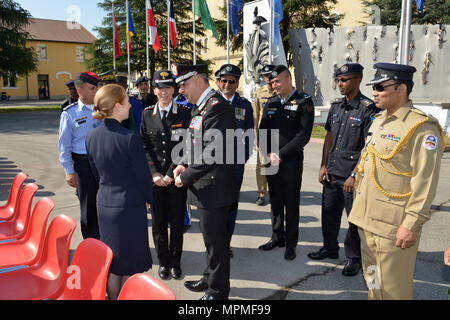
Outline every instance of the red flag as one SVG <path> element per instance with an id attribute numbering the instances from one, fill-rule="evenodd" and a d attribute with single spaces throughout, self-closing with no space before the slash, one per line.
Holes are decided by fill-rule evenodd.
<path id="1" fill-rule="evenodd" d="M 156 53 L 161 47 L 161 46 L 157 29 L 150 0 L 147 0 L 147 8 L 148 22 L 150 41 L 150 45 L 152 45 Z"/>
<path id="2" fill-rule="evenodd" d="M 115 32 L 114 39 L 114 44 L 115 56 L 116 58 L 121 56 L 121 51 L 120 46 L 119 35 L 116 22 L 115 15 L 113 12 L 114 26 L 114 34 Z"/>
<path id="3" fill-rule="evenodd" d="M 177 34 L 175 17 L 174 12 L 173 0 L 169 0 L 170 2 L 169 19 L 170 35 L 170 39 L 173 47 L 176 48 L 176 36 Z"/>

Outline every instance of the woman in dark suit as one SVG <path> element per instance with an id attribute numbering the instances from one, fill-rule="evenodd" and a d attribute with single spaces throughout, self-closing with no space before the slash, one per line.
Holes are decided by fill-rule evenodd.
<path id="1" fill-rule="evenodd" d="M 112 250 L 114 254 L 108 278 L 107 291 L 109 299 L 116 300 L 125 281 L 133 274 L 148 271 L 152 265 L 152 259 L 149 245 L 146 203 L 152 203 L 152 181 L 141 139 L 138 133 L 125 128 L 119 123 L 128 118 L 130 106 L 129 100 L 124 89 L 120 86 L 112 84 L 103 87 L 96 93 L 93 117 L 103 121 L 102 125 L 91 131 L 86 138 L 86 144 L 88 156 L 93 173 L 99 183 L 98 200 L 98 214 L 100 234 L 100 240 L 107 244 Z"/>

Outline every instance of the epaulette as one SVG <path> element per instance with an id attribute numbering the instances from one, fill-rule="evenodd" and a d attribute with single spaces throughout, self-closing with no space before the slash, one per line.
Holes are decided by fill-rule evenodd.
<path id="1" fill-rule="evenodd" d="M 211 97 L 208 101 L 207 103 L 211 105 L 212 106 L 214 106 L 220 103 L 219 99 L 218 99 L 215 97 Z"/>
<path id="2" fill-rule="evenodd" d="M 426 114 L 426 113 L 419 109 L 414 107 L 411 107 L 411 111 L 415 112 L 416 113 L 425 117 L 430 117 L 430 116 Z"/>
<path id="3" fill-rule="evenodd" d="M 342 103 L 345 98 L 337 98 L 331 102 L 331 104 Z"/>
<path id="4" fill-rule="evenodd" d="M 151 106 L 150 106 L 144 109 L 144 111 L 151 111 L 149 110 L 153 111 L 155 107 L 155 105 Z"/>
<path id="5" fill-rule="evenodd" d="M 66 111 L 72 107 L 78 104 L 78 100 L 77 102 L 75 102 L 67 106 L 63 109 L 63 112 Z"/>
<path id="6" fill-rule="evenodd" d="M 362 103 L 367 107 L 375 103 L 369 99 L 362 99 L 361 102 Z"/>

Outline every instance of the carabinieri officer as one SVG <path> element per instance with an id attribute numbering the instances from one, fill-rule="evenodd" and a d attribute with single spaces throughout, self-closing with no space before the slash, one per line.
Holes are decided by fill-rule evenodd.
<path id="1" fill-rule="evenodd" d="M 92 173 L 87 156 L 85 140 L 88 133 L 102 123 L 92 118 L 94 103 L 94 99 L 100 79 L 95 73 L 89 72 L 84 72 L 76 75 L 75 84 L 79 97 L 78 101 L 66 107 L 63 111 L 60 118 L 59 139 L 58 143 L 59 149 L 59 160 L 64 169 L 66 176 L 66 181 L 71 187 L 76 188 L 80 204 L 80 210 L 81 230 L 83 238 L 94 238 L 99 239 L 99 231 L 97 215 L 97 197 L 98 185 Z"/>

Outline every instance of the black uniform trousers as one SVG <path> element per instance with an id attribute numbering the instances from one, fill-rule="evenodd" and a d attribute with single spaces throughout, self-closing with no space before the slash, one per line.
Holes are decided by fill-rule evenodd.
<path id="1" fill-rule="evenodd" d="M 72 157 L 75 171 L 78 177 L 78 183 L 76 191 L 80 204 L 80 214 L 81 232 L 84 239 L 91 238 L 100 239 L 97 210 L 97 195 L 99 187 L 91 170 L 87 155 L 72 153 Z"/>
<path id="2" fill-rule="evenodd" d="M 197 212 L 199 217 L 199 223 L 206 249 L 206 258 L 207 265 L 203 273 L 203 280 L 209 287 L 206 293 L 218 299 L 228 299 L 230 288 L 230 284 L 229 280 L 230 276 L 229 238 L 227 226 L 230 206 L 216 208 L 198 208 Z"/>
<path id="3" fill-rule="evenodd" d="M 167 187 L 161 187 L 153 185 L 152 223 L 152 230 L 153 238 L 160 266 L 180 268 L 183 244 L 184 215 L 186 208 L 187 192 L 186 188 L 178 189 L 173 184 Z M 170 220 L 170 240 L 169 242 L 168 223 Z"/>
<path id="4" fill-rule="evenodd" d="M 302 161 L 293 161 L 289 160 L 280 163 L 278 172 L 274 175 L 268 175 L 267 179 L 271 204 L 272 232 L 272 239 L 275 241 L 285 242 L 288 247 L 296 247 L 298 241 L 299 231 L 299 218 L 300 212 L 299 208 L 300 202 L 300 191 L 302 179 L 303 165 Z M 284 225 L 286 220 L 286 228 Z"/>
<path id="5" fill-rule="evenodd" d="M 329 175 L 331 181 L 326 183 L 323 188 L 322 205 L 322 211 L 321 215 L 322 221 L 322 231 L 324 242 L 324 248 L 331 253 L 338 253 L 339 249 L 338 238 L 341 222 L 342 214 L 344 207 L 348 217 L 351 211 L 353 200 L 353 193 L 346 192 L 343 187 L 346 179 L 337 177 L 332 175 Z M 349 223 L 349 226 L 344 243 L 345 252 L 347 259 L 361 260 L 360 243 L 360 239 L 357 226 Z"/>

